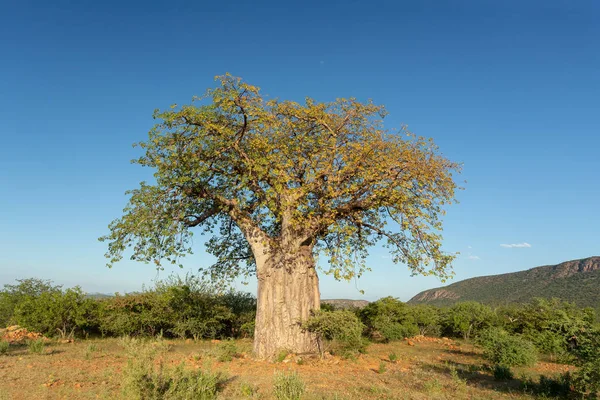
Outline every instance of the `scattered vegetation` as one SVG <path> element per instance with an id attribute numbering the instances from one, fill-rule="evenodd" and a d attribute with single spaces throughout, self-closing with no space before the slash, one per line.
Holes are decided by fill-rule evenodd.
<path id="1" fill-rule="evenodd" d="M 63 338 L 82 337 L 92 335 L 115 336 L 155 336 L 160 333 L 167 337 L 191 338 L 195 339 L 236 338 L 253 336 L 256 299 L 248 293 L 236 292 L 221 292 L 197 277 L 189 275 L 184 278 L 174 276 L 157 283 L 154 288 L 142 292 L 99 299 L 88 298 L 79 288 L 66 289 L 35 278 L 18 280 L 16 285 L 5 285 L 0 294 L 0 326 L 18 325 L 46 336 L 55 336 Z"/>
<path id="2" fill-rule="evenodd" d="M 503 365 L 495 365 L 494 367 L 493 374 L 495 379 L 500 380 L 510 380 L 514 378 L 514 375 L 510 367 Z"/>
<path id="3" fill-rule="evenodd" d="M 278 400 L 297 400 L 301 399 L 305 391 L 305 385 L 304 383 L 297 373 L 293 372 L 286 373 L 284 372 L 280 372 L 275 374 L 273 386 L 273 391 L 274 397 Z"/>
<path id="4" fill-rule="evenodd" d="M 433 393 L 442 389 L 464 390 L 471 378 L 486 376 L 513 386 L 520 382 L 525 392 L 540 396 L 577 396 L 590 398 L 600 391 L 600 330 L 593 309 L 583 309 L 556 299 L 538 299 L 526 304 L 515 304 L 494 308 L 473 302 L 460 303 L 448 308 L 406 304 L 392 298 L 383 298 L 362 309 L 340 310 L 326 306 L 302 324 L 303 328 L 317 335 L 322 356 L 328 353 L 345 358 L 362 357 L 370 341 L 389 343 L 388 351 L 378 357 L 379 367 L 375 371 L 383 374 L 388 370 L 400 368 L 398 345 L 421 343 L 422 339 L 405 337 L 425 332 L 430 336 L 439 334 L 460 340 L 456 342 L 442 340 L 438 343 L 448 345 L 448 351 L 460 353 L 461 344 L 476 344 L 478 357 L 483 357 L 489 364 L 473 364 L 459 368 L 451 363 L 442 367 L 453 380 L 443 386 L 438 378 L 422 377 L 421 390 Z M 0 292 L 0 313 L 6 324 L 22 324 L 32 330 L 40 328 L 46 336 L 63 337 L 73 334 L 80 337 L 86 334 L 122 335 L 116 342 L 124 349 L 130 361 L 124 371 L 131 398 L 179 398 L 177 393 L 201 393 L 209 399 L 219 377 L 205 370 L 191 373 L 186 367 L 163 366 L 161 360 L 171 349 L 172 339 L 199 339 L 249 337 L 256 300 L 251 296 L 234 292 L 222 293 L 206 285 L 196 278 L 189 276 L 183 279 L 172 278 L 140 293 L 105 299 L 89 299 L 78 289 L 63 289 L 48 282 L 34 279 L 21 280 Z M 47 339 L 8 334 L 23 331 L 14 327 L 1 333 L 0 354 L 6 354 L 11 346 L 19 353 L 23 342 L 30 354 L 44 354 Z M 231 362 L 239 353 L 236 340 L 223 340 L 217 344 L 201 348 L 187 358 L 197 363 L 206 357 L 205 361 Z M 538 358 L 570 364 L 569 371 L 539 377 L 531 376 L 515 378 L 513 368 L 523 369 L 535 364 Z M 96 341 L 86 343 L 80 356 L 92 364 L 99 349 Z M 281 378 L 277 378 L 280 392 L 292 384 Z M 295 363 L 299 366 L 313 362 L 298 358 Z M 9 345 L 5 338 L 21 340 L 14 345 Z M 278 360 L 283 362 L 289 353 L 282 351 Z M 254 392 L 246 397 L 259 396 Z"/>
<path id="5" fill-rule="evenodd" d="M 518 366 L 529 366 L 534 364 L 537 360 L 537 352 L 532 343 L 519 336 L 514 336 L 498 328 L 491 328 L 481 333 L 476 342 L 481 345 L 484 351 L 484 357 L 496 365 L 507 367 Z"/>
<path id="6" fill-rule="evenodd" d="M 194 371 L 185 368 L 183 363 L 175 367 L 164 367 L 163 362 L 159 357 L 157 365 L 157 357 L 164 353 L 167 349 L 161 341 L 125 340 L 129 357 L 128 363 L 123 372 L 123 394 L 128 399 L 151 400 L 174 400 L 195 399 L 210 400 L 216 398 L 218 389 L 223 379 L 220 374 L 199 369 Z"/>
<path id="7" fill-rule="evenodd" d="M 217 360 L 221 362 L 230 362 L 234 358 L 238 356 L 238 350 L 236 345 L 232 340 L 228 340 L 222 342 L 218 344 L 216 350 Z"/>
<path id="8" fill-rule="evenodd" d="M 28 343 L 28 352 L 31 354 L 43 354 L 43 353 L 45 349 L 45 343 L 43 339 L 38 339 L 34 340 L 30 340 Z"/>

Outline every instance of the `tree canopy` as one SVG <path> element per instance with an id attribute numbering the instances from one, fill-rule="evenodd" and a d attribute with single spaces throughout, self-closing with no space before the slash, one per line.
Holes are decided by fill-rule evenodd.
<path id="1" fill-rule="evenodd" d="M 363 273 L 368 248 L 380 241 L 388 247 L 394 262 L 404 263 L 416 274 L 433 274 L 445 279 L 451 272 L 449 266 L 454 256 L 441 250 L 441 218 L 445 205 L 453 203 L 456 186 L 452 176 L 460 167 L 441 155 L 432 141 L 413 135 L 404 128 L 392 132 L 383 127 L 384 107 L 352 98 L 321 104 L 308 97 L 304 103 L 263 98 L 258 88 L 229 75 L 217 77 L 219 85 L 201 97 L 195 97 L 191 105 L 173 106 L 167 111 L 155 111 L 154 117 L 158 122 L 149 133 L 148 140 L 138 144 L 146 152 L 134 163 L 155 169 L 154 183 L 142 182 L 138 188 L 129 192 L 130 200 L 121 217 L 110 224 L 110 233 L 100 239 L 108 241 L 109 266 L 120 260 L 129 248 L 132 259 L 161 266 L 166 262 L 179 265 L 181 257 L 192 252 L 192 228 L 197 227 L 210 234 L 206 249 L 218 259 L 207 271 L 213 278 L 228 279 L 255 274 L 258 245 L 285 250 L 308 244 L 315 254 L 326 258 L 330 265 L 324 270 L 338 279 L 350 279 Z"/>

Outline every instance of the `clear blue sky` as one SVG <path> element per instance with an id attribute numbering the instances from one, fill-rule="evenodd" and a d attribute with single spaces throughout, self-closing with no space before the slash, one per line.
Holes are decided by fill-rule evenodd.
<path id="1" fill-rule="evenodd" d="M 507 272 L 600 254 L 600 2 L 594 0 L 562 1 L 337 1 L 269 2 L 257 1 L 201 2 L 60 1 L 4 1 L 0 22 L 0 284 L 33 275 L 70 286 L 78 284 L 90 292 L 135 291 L 156 277 L 153 267 L 124 261 L 111 270 L 105 268 L 104 245 L 96 239 L 107 232 L 107 224 L 119 215 L 127 200 L 123 193 L 148 177 L 150 172 L 128 162 L 139 154 L 130 144 L 145 139 L 152 122 L 152 111 L 175 103 L 184 104 L 214 84 L 213 76 L 229 72 L 261 87 L 267 95 L 300 101 L 307 95 L 323 101 L 352 96 L 386 105 L 390 114 L 386 121 L 390 129 L 406 123 L 414 133 L 433 138 L 447 157 L 464 163 L 465 190 L 458 193 L 460 204 L 449 208 L 445 224 L 445 250 L 462 253 L 455 263 L 456 279 Z M 411 278 L 405 266 L 393 266 L 381 248 L 373 250 L 370 262 L 373 271 L 356 283 L 337 283 L 322 277 L 321 296 L 375 299 L 389 294 L 405 300 L 421 290 L 441 285 L 435 278 Z M 209 263 L 198 240 L 197 255 L 187 261 L 187 272 Z M 356 289 L 366 290 L 364 298 Z"/>

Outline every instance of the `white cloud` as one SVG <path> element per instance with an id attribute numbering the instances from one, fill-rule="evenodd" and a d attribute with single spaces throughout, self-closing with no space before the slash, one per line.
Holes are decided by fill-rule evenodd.
<path id="1" fill-rule="evenodd" d="M 468 258 L 470 260 L 480 260 L 481 258 L 479 256 L 475 255 L 469 255 Z"/>
<path id="2" fill-rule="evenodd" d="M 524 243 L 510 244 L 500 244 L 501 247 L 508 248 L 531 248 L 532 246 L 532 245 L 526 242 L 522 242 Z"/>

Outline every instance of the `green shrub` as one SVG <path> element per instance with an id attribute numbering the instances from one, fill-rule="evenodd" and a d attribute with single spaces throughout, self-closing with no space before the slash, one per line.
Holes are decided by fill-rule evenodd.
<path id="1" fill-rule="evenodd" d="M 529 365 L 533 365 L 537 360 L 537 356 L 535 348 L 532 343 L 518 336 L 512 336 L 506 332 L 498 328 L 492 328 L 482 332 L 477 339 L 477 343 L 483 347 L 485 358 L 495 364 L 507 367 Z"/>
<path id="2" fill-rule="evenodd" d="M 421 335 L 439 335 L 441 330 L 440 322 L 441 320 L 440 310 L 433 306 L 426 304 L 418 304 L 416 305 L 411 305 L 409 309 L 413 320 L 417 327 Z"/>
<path id="3" fill-rule="evenodd" d="M 70 337 L 77 333 L 86 333 L 97 331 L 98 327 L 97 318 L 97 302 L 91 299 L 86 298 L 82 290 L 78 287 L 62 290 L 60 286 L 53 287 L 48 283 L 41 283 L 36 280 L 27 280 L 29 286 L 34 284 L 35 288 L 29 288 L 26 293 L 12 294 L 15 302 L 11 322 L 35 332 L 39 332 L 47 336 L 59 335 L 63 337 Z M 8 295 L 4 293 L 3 297 L 7 299 Z M 25 283 L 21 280 L 20 286 Z"/>
<path id="4" fill-rule="evenodd" d="M 412 307 L 408 306 L 404 303 L 392 297 L 387 297 L 370 303 L 359 312 L 362 321 L 366 326 L 371 336 L 376 336 L 380 335 L 386 341 L 402 340 L 406 337 L 411 337 L 420 333 L 419 328 L 415 321 Z"/>
<path id="5" fill-rule="evenodd" d="M 456 336 L 468 339 L 494 324 L 496 320 L 496 316 L 489 306 L 472 301 L 457 303 L 445 311 L 441 321 L 443 334 L 449 336 Z"/>
<path id="6" fill-rule="evenodd" d="M 256 299 L 248 293 L 235 292 L 221 293 L 217 289 L 201 279 L 192 275 L 188 275 L 184 278 L 172 276 L 163 281 L 158 282 L 154 288 L 137 294 L 119 295 L 103 301 L 102 314 L 100 321 L 100 329 L 106 334 L 118 336 L 126 335 L 141 336 L 154 336 L 161 331 L 170 336 L 198 339 L 232 338 L 252 336 L 256 304 Z"/>
<path id="7" fill-rule="evenodd" d="M 360 353 L 364 353 L 368 343 L 362 336 L 364 326 L 355 314 L 346 310 L 329 312 L 317 311 L 306 321 L 302 325 L 303 329 L 316 334 L 318 341 L 321 354 L 329 350 L 343 357 L 353 357 Z"/>
<path id="8" fill-rule="evenodd" d="M 567 352 L 567 340 L 563 335 L 549 330 L 539 331 L 532 330 L 526 333 L 525 337 L 532 342 L 541 353 L 550 355 L 554 359 L 565 356 Z"/>
<path id="9" fill-rule="evenodd" d="M 541 375 L 539 379 L 539 383 L 537 388 L 536 393 L 537 394 L 549 397 L 563 397 L 568 396 L 571 392 L 571 388 L 573 384 L 571 376 L 569 373 L 565 373 L 552 378 Z"/>
<path id="10" fill-rule="evenodd" d="M 55 293 L 61 291 L 61 286 L 53 285 L 51 281 L 32 278 L 26 279 L 17 279 L 17 285 L 4 284 L 4 289 L 0 291 L 0 327 L 4 327 L 15 323 L 14 318 L 15 311 L 21 303 L 30 298 L 36 298 L 45 293 Z"/>
<path id="11" fill-rule="evenodd" d="M 577 346 L 573 351 L 575 357 L 575 363 L 578 367 L 577 371 L 573 373 L 572 377 L 574 390 L 579 394 L 586 396 L 591 396 L 600 394 L 600 329 L 587 331 L 584 335 L 579 336 Z"/>
<path id="12" fill-rule="evenodd" d="M 285 373 L 281 372 L 276 374 L 274 380 L 273 389 L 274 395 L 277 400 L 297 400 L 301 399 L 305 391 L 305 384 L 295 372 Z"/>
<path id="13" fill-rule="evenodd" d="M 85 359 L 88 360 L 92 358 L 93 354 L 94 353 L 99 351 L 99 350 L 98 346 L 94 343 L 92 343 L 87 346 L 85 354 Z"/>
<path id="14" fill-rule="evenodd" d="M 275 359 L 276 362 L 283 362 L 290 353 L 288 350 L 281 350 L 277 355 Z"/>
<path id="15" fill-rule="evenodd" d="M 553 377 L 547 377 L 542 374 L 537 382 L 530 378 L 526 379 L 522 382 L 523 390 L 538 396 L 541 398 L 576 398 L 572 396 L 574 394 L 572 389 L 575 389 L 573 385 L 572 377 L 570 373 L 566 373 Z"/>
<path id="16" fill-rule="evenodd" d="M 515 377 L 511 370 L 510 367 L 502 365 L 495 365 L 493 371 L 493 375 L 496 380 L 511 380 Z"/>
<path id="17" fill-rule="evenodd" d="M 207 400 L 216 399 L 219 387 L 223 381 L 221 374 L 198 370 L 186 370 L 183 363 L 175 368 L 167 369 L 160 364 L 156 369 L 152 363 L 145 364 L 133 362 L 128 364 L 124 371 L 124 393 L 127 399 L 152 400 L 185 400 L 192 399 Z"/>
<path id="18" fill-rule="evenodd" d="M 386 372 L 387 370 L 386 363 L 382 361 L 380 361 L 378 371 L 379 374 L 382 374 Z"/>
<path id="19" fill-rule="evenodd" d="M 240 385 L 240 392 L 242 396 L 251 398 L 255 397 L 258 393 L 258 391 L 257 387 L 251 384 L 246 382 L 242 382 Z"/>
<path id="20" fill-rule="evenodd" d="M 126 348 L 129 359 L 123 373 L 123 388 L 125 399 L 153 400 L 216 399 L 217 391 L 223 380 L 221 375 L 209 371 L 197 370 L 191 371 L 184 368 L 184 363 L 174 368 L 165 368 L 161 360 L 156 366 L 155 361 L 158 355 L 169 350 L 164 341 L 154 341 L 128 338 L 122 340 L 122 345 Z"/>
<path id="21" fill-rule="evenodd" d="M 228 340 L 218 344 L 216 348 L 216 352 L 217 360 L 221 362 L 230 362 L 234 358 L 238 356 L 238 350 L 236 344 L 232 340 Z"/>
<path id="22" fill-rule="evenodd" d="M 31 354 L 42 354 L 44 351 L 45 347 L 45 343 L 43 339 L 38 339 L 34 340 L 30 340 L 28 343 L 28 352 Z"/>
<path id="23" fill-rule="evenodd" d="M 8 341 L 0 340 L 0 355 L 5 354 L 8 352 L 10 345 Z"/>
<path id="24" fill-rule="evenodd" d="M 393 352 L 389 354 L 389 360 L 392 362 L 396 362 L 398 359 L 398 355 L 397 357 L 396 353 Z"/>

